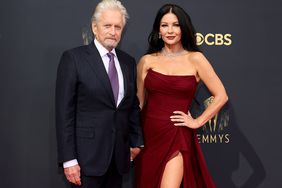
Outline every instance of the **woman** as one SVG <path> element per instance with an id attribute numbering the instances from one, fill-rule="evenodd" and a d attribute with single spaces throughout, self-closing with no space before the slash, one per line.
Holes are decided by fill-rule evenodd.
<path id="1" fill-rule="evenodd" d="M 165 4 L 158 12 L 154 22 L 153 29 L 149 37 L 149 48 L 146 55 L 141 58 L 138 67 L 138 76 L 137 81 L 138 93 L 137 93 L 142 111 L 145 146 L 136 160 L 136 186 L 140 188 L 179 188 L 180 186 L 184 188 L 214 188 L 215 186 L 208 172 L 196 135 L 196 129 L 202 126 L 216 114 L 228 99 L 225 89 L 222 83 L 207 60 L 197 47 L 195 39 L 195 30 L 187 13 L 179 6 L 172 4 Z M 194 96 L 197 84 L 201 80 L 204 82 L 214 97 L 213 103 L 197 118 L 193 118 L 189 112 L 189 107 Z"/>

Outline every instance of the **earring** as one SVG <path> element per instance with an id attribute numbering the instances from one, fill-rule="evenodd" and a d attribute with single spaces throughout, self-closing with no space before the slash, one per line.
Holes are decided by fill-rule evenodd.
<path id="1" fill-rule="evenodd" d="M 161 33 L 159 33 L 158 38 L 161 39 L 162 38 Z"/>

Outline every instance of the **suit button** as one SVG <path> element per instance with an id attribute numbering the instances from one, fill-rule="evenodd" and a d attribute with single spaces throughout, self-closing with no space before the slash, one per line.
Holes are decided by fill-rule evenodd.
<path id="1" fill-rule="evenodd" d="M 115 128 L 112 128 L 112 133 L 115 133 L 116 132 Z"/>

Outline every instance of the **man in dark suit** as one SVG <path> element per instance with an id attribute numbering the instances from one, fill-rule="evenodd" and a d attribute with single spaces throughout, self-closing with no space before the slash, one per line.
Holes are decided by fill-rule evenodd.
<path id="1" fill-rule="evenodd" d="M 91 44 L 72 49 L 64 52 L 58 67 L 56 87 L 56 119 L 58 150 L 58 162 L 63 165 L 66 178 L 71 182 L 72 187 L 94 188 L 120 188 L 122 185 L 122 174 L 129 171 L 130 163 L 140 151 L 139 147 L 143 145 L 142 131 L 140 126 L 139 107 L 139 103 L 136 94 L 136 64 L 134 58 L 122 51 L 115 48 L 119 43 L 123 29 L 126 23 L 127 13 L 123 5 L 118 0 L 104 0 L 97 5 L 92 18 L 92 29 L 96 38 Z"/>

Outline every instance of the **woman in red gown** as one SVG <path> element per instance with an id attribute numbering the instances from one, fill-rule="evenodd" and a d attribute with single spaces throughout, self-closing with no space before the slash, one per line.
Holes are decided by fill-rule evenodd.
<path id="1" fill-rule="evenodd" d="M 138 76 L 137 80 L 138 92 L 143 119 L 143 126 L 145 146 L 135 160 L 136 168 L 136 188 L 214 188 L 215 186 L 206 166 L 204 158 L 196 136 L 196 129 L 202 126 L 218 112 L 228 99 L 226 92 L 222 83 L 208 61 L 198 48 L 196 44 L 195 36 L 195 32 L 189 16 L 181 7 L 173 4 L 165 4 L 159 11 L 155 19 L 152 32 L 149 37 L 149 46 L 148 53 L 141 58 L 138 67 Z M 197 118 L 193 118 L 189 112 L 189 107 L 194 96 L 197 84 L 201 80 L 204 82 L 214 97 L 213 103 Z"/>

